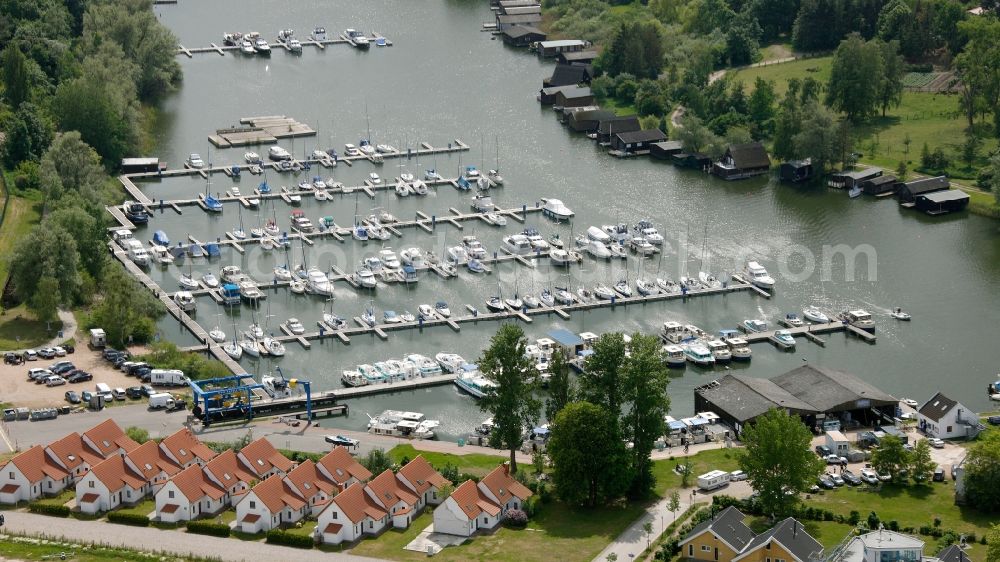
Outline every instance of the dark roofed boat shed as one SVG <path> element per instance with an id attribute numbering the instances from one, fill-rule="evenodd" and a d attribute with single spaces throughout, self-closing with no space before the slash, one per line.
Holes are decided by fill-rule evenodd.
<path id="1" fill-rule="evenodd" d="M 502 32 L 511 27 L 516 26 L 523 26 L 536 24 L 541 22 L 541 14 L 535 13 L 531 14 L 509 15 L 496 15 L 496 24 L 497 30 Z"/>
<path id="2" fill-rule="evenodd" d="M 561 91 L 576 88 L 572 85 L 565 86 L 542 88 L 539 92 L 537 98 L 542 105 L 552 105 L 555 101 L 557 94 Z"/>
<path id="3" fill-rule="evenodd" d="M 612 149 L 625 153 L 637 153 L 647 151 L 650 144 L 667 140 L 667 135 L 657 128 L 628 132 L 616 133 L 611 139 L 611 143 Z"/>
<path id="4" fill-rule="evenodd" d="M 881 196 L 891 194 L 895 192 L 899 183 L 898 178 L 890 173 L 863 181 L 861 185 L 864 193 L 875 196 Z"/>
<path id="5" fill-rule="evenodd" d="M 663 141 L 649 144 L 650 156 L 652 157 L 665 160 L 669 160 L 675 154 L 682 152 L 683 148 L 681 141 Z"/>
<path id="6" fill-rule="evenodd" d="M 594 97 L 589 87 L 581 87 L 567 86 L 556 93 L 553 105 L 560 108 L 585 106 L 594 104 Z"/>
<path id="7" fill-rule="evenodd" d="M 598 55 L 597 51 L 591 50 L 584 50 L 586 51 L 569 52 L 565 52 L 557 54 L 557 62 L 564 64 L 590 64 L 596 59 Z"/>
<path id="8" fill-rule="evenodd" d="M 897 194 L 899 200 L 901 204 L 910 204 L 908 206 L 912 206 L 918 195 L 923 195 L 937 191 L 942 191 L 950 188 L 950 182 L 946 176 L 923 178 L 906 182 L 898 189 Z"/>
<path id="9" fill-rule="evenodd" d="M 915 207 L 929 215 L 935 216 L 963 210 L 968 205 L 970 198 L 968 194 L 960 190 L 954 189 L 936 191 L 916 196 Z"/>
<path id="10" fill-rule="evenodd" d="M 641 125 L 637 116 L 633 115 L 621 116 L 602 121 L 599 125 L 598 130 L 598 142 L 603 143 L 611 143 L 611 135 L 623 132 L 637 131 L 641 129 Z"/>
<path id="11" fill-rule="evenodd" d="M 840 189 L 851 189 L 857 186 L 861 186 L 862 183 L 873 178 L 883 175 L 883 170 L 875 167 L 852 171 L 843 171 L 832 174 L 829 178 L 827 183 L 828 187 Z"/>
<path id="12" fill-rule="evenodd" d="M 547 37 L 545 33 L 533 26 L 515 25 L 504 30 L 502 34 L 503 41 L 511 46 L 526 47 L 536 42 L 544 41 Z"/>
<path id="13" fill-rule="evenodd" d="M 609 110 L 596 109 L 592 110 L 577 111 L 570 114 L 567 121 L 570 128 L 577 132 L 590 133 L 596 131 L 601 121 L 614 117 L 614 112 Z"/>
<path id="14" fill-rule="evenodd" d="M 807 159 L 782 162 L 779 169 L 779 180 L 783 182 L 792 183 L 800 183 L 808 180 L 812 177 L 813 169 L 811 159 Z"/>
<path id="15" fill-rule="evenodd" d="M 591 82 L 591 67 L 588 65 L 577 65 L 557 64 L 551 76 L 543 80 L 543 87 L 554 87 L 587 83 Z"/>
<path id="16" fill-rule="evenodd" d="M 770 166 L 770 160 L 766 150 L 762 144 L 758 142 L 744 144 L 730 145 L 720 161 L 714 164 L 712 170 L 713 174 L 726 180 L 744 179 L 768 173 Z"/>

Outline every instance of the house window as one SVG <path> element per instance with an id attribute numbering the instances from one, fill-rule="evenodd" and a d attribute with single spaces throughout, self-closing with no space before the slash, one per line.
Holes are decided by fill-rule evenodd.
<path id="1" fill-rule="evenodd" d="M 711 546 L 706 545 L 702 545 L 701 548 L 702 551 L 707 552 L 711 552 L 712 549 Z"/>
<path id="2" fill-rule="evenodd" d="M 373 529 L 373 520 L 369 520 L 369 529 Z"/>
<path id="3" fill-rule="evenodd" d="M 689 557 L 693 557 L 693 545 L 689 544 L 689 549 L 688 555 Z"/>
<path id="4" fill-rule="evenodd" d="M 250 509 L 255 509 L 256 505 L 254 501 L 250 501 L 249 505 Z"/>
<path id="5" fill-rule="evenodd" d="M 131 492 L 132 491 L 128 490 L 126 492 L 126 497 L 130 499 L 131 497 Z"/>
<path id="6" fill-rule="evenodd" d="M 484 517 L 483 522 L 484 525 L 487 524 L 487 517 Z"/>
<path id="7" fill-rule="evenodd" d="M 52 481 L 48 481 L 48 488 L 51 489 L 52 487 Z"/>
<path id="8" fill-rule="evenodd" d="M 15 478 L 14 472 L 12 471 L 10 472 L 9 473 L 9 479 L 14 480 Z"/>
<path id="9" fill-rule="evenodd" d="M 174 496 L 174 492 L 175 491 L 172 490 L 168 491 L 168 498 L 172 499 L 176 496 Z"/>
<path id="10" fill-rule="evenodd" d="M 951 433 L 953 430 L 952 426 L 947 426 L 946 431 L 946 433 Z"/>
<path id="11" fill-rule="evenodd" d="M 94 488 L 95 486 L 95 482 L 92 480 L 88 482 L 89 489 L 90 488 Z"/>
<path id="12" fill-rule="evenodd" d="M 768 542 L 765 547 L 768 550 L 772 549 L 771 548 L 771 544 L 772 543 Z"/>

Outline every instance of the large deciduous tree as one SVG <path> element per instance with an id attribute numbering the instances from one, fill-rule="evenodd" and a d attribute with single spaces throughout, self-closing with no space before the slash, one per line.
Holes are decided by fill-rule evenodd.
<path id="1" fill-rule="evenodd" d="M 53 128 L 49 120 L 39 107 L 30 102 L 23 102 L 16 111 L 4 120 L 3 127 L 6 136 L 3 142 L 3 158 L 5 163 L 12 168 L 23 161 L 37 161 L 44 153 L 48 147 L 53 137 Z"/>
<path id="2" fill-rule="evenodd" d="M 879 105 L 879 90 L 883 68 L 881 51 L 877 43 L 864 41 L 856 32 L 841 42 L 833 56 L 830 78 L 827 87 L 827 105 L 846 114 L 851 121 L 862 121 L 873 115 Z"/>
<path id="3" fill-rule="evenodd" d="M 838 133 L 836 117 L 826 108 L 814 103 L 806 107 L 803 111 L 804 116 L 799 125 L 799 132 L 792 137 L 793 154 L 798 158 L 811 158 L 814 169 L 820 177 L 829 165 L 839 160 L 838 153 Z"/>
<path id="4" fill-rule="evenodd" d="M 882 439 L 878 447 L 873 453 L 871 458 L 873 467 L 877 470 L 879 474 L 886 474 L 890 476 L 893 481 L 899 481 L 903 479 L 902 471 L 910 466 L 911 462 L 911 455 L 904 447 L 902 440 L 895 436 L 889 435 Z"/>
<path id="5" fill-rule="evenodd" d="M 929 482 L 936 465 L 932 458 L 930 447 L 926 439 L 919 439 L 915 445 L 909 456 L 909 473 L 919 482 Z"/>
<path id="6" fill-rule="evenodd" d="M 964 466 L 965 470 L 965 496 L 969 504 L 984 512 L 991 513 L 1000 513 L 1000 432 L 992 431 L 982 435 L 979 441 L 970 447 Z"/>
<path id="7" fill-rule="evenodd" d="M 595 507 L 620 496 L 629 486 L 627 472 L 621 469 L 629 463 L 625 445 L 615 430 L 617 415 L 600 406 L 586 402 L 575 402 L 568 405 L 553 420 L 551 436 L 547 448 L 548 454 L 554 468 L 553 479 L 557 495 L 566 503 Z"/>
<path id="8" fill-rule="evenodd" d="M 545 406 L 546 418 L 551 421 L 566 405 L 573 401 L 576 392 L 570 374 L 570 368 L 562 351 L 557 349 L 553 354 L 549 362 L 549 368 L 550 378 L 548 390 L 549 397 L 546 401 Z"/>
<path id="9" fill-rule="evenodd" d="M 522 443 L 524 429 L 536 423 L 541 409 L 541 403 L 534 397 L 536 370 L 533 361 L 525 355 L 526 339 L 522 329 L 515 324 L 504 324 L 491 339 L 490 345 L 484 352 L 478 363 L 480 369 L 485 376 L 495 384 L 480 401 L 479 405 L 482 410 L 491 414 L 494 425 L 489 437 L 491 447 L 509 450 L 511 471 L 517 472 L 515 453 Z"/>
<path id="10" fill-rule="evenodd" d="M 635 498 L 647 498 L 655 484 L 650 454 L 656 443 L 666 432 L 665 417 L 669 411 L 670 401 L 666 391 L 669 380 L 667 369 L 661 355 L 661 344 L 658 337 L 637 333 L 632 336 L 629 356 L 624 359 L 621 380 L 626 408 L 621 421 L 624 437 L 632 442 L 631 454 L 632 478 L 629 494 Z"/>
<path id="11" fill-rule="evenodd" d="M 760 495 L 760 501 L 764 513 L 777 517 L 789 515 L 797 499 L 797 494 L 807 490 L 824 470 L 824 463 L 810 449 L 812 436 L 801 420 L 782 410 L 772 409 L 744 429 L 741 435 L 745 448 L 738 453 L 739 466 L 747 475 L 753 487 Z"/>
<path id="12" fill-rule="evenodd" d="M 903 87 L 903 80 L 906 70 L 905 62 L 900 54 L 898 41 L 878 42 L 882 71 L 880 77 L 878 91 L 878 102 L 884 118 L 889 107 L 898 107 L 902 101 Z"/>
<path id="13" fill-rule="evenodd" d="M 16 44 L 10 43 L 0 57 L 2 61 L 3 98 L 10 107 L 15 109 L 19 107 L 21 103 L 27 101 L 30 93 L 29 75 L 24 54 Z"/>
<path id="14" fill-rule="evenodd" d="M 10 263 L 10 270 L 17 294 L 21 299 L 31 302 L 40 287 L 40 280 L 46 276 L 57 280 L 57 302 L 62 305 L 71 305 L 78 295 L 80 288 L 80 278 L 78 272 L 79 257 L 76 242 L 67 230 L 57 225 L 40 225 L 35 227 L 16 244 Z"/>

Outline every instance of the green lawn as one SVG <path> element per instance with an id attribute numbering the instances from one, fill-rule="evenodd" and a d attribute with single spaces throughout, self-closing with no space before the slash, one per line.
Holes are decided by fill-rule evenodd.
<path id="1" fill-rule="evenodd" d="M 736 449 L 714 449 L 701 452 L 690 457 L 692 468 L 692 475 L 688 486 L 696 486 L 697 476 L 713 470 L 733 471 L 738 468 L 736 458 Z M 654 461 L 654 474 L 656 481 L 655 494 L 663 498 L 668 490 L 681 488 L 682 476 L 674 470 L 675 466 L 684 463 L 683 457 L 675 460 Z"/>
<path id="2" fill-rule="evenodd" d="M 459 472 L 479 476 L 484 476 L 508 459 L 498 452 L 498 456 L 475 453 L 464 455 L 419 451 L 410 445 L 397 445 L 387 452 L 397 464 L 404 458 L 412 459 L 421 454 L 425 459 L 435 467 L 439 469 L 448 464 L 457 465 Z"/>
<path id="3" fill-rule="evenodd" d="M 151 498 L 148 498 L 131 507 L 127 506 L 117 510 L 120 513 L 130 513 L 138 515 L 147 516 L 156 510 L 155 500 Z"/>
<path id="4" fill-rule="evenodd" d="M 757 77 L 774 82 L 775 90 L 779 97 L 783 96 L 787 88 L 787 80 L 794 77 L 801 79 L 809 76 L 824 84 L 829 81 L 832 57 L 816 57 L 781 63 L 737 70 L 732 74 L 735 78 L 744 82 L 748 94 L 752 89 L 753 84 Z"/>
<path id="5" fill-rule="evenodd" d="M 0 279 L 6 279 L 8 272 L 10 258 L 16 242 L 28 232 L 40 219 L 40 202 L 21 197 L 11 196 L 3 222 L 0 226 Z"/>
<path id="6" fill-rule="evenodd" d="M 48 341 L 54 337 L 63 324 L 58 320 L 51 322 L 48 330 L 45 322 L 38 321 L 33 313 L 22 304 L 14 308 L 3 310 L 0 314 L 0 349 L 14 349 L 35 347 Z"/>
<path id="7" fill-rule="evenodd" d="M 304 520 L 301 527 L 291 526 L 284 529 L 287 533 L 297 535 L 312 537 L 318 521 L 310 520 Z"/>
<path id="8" fill-rule="evenodd" d="M 48 498 L 39 499 L 31 503 L 42 505 L 63 505 L 75 498 L 75 491 L 71 489 L 68 489 L 55 496 Z"/>
<path id="9" fill-rule="evenodd" d="M 846 536 L 853 531 L 852 525 L 823 521 L 819 522 L 815 521 L 804 521 L 804 525 L 808 533 L 814 538 L 821 543 L 828 552 L 832 548 L 841 543 Z M 764 516 L 759 517 L 750 517 L 747 521 L 747 523 L 755 532 L 759 533 L 768 530 L 771 526 L 769 518 Z"/>

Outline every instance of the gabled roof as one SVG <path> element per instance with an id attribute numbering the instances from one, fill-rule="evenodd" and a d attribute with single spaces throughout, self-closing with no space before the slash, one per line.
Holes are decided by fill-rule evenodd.
<path id="1" fill-rule="evenodd" d="M 161 448 L 153 441 L 148 441 L 127 454 L 128 459 L 133 463 L 134 467 L 138 469 L 147 482 L 152 480 L 162 472 L 171 477 L 181 471 L 181 466 L 177 464 L 167 456 Z"/>
<path id="2" fill-rule="evenodd" d="M 895 175 L 889 174 L 884 174 L 884 175 L 869 179 L 864 182 L 873 186 L 877 186 L 889 183 L 894 183 L 898 181 L 898 179 Z"/>
<path id="3" fill-rule="evenodd" d="M 305 498 L 309 498 L 321 491 L 329 495 L 338 488 L 337 484 L 328 479 L 318 468 L 318 466 L 311 459 L 302 463 L 297 466 L 286 475 L 288 479 Z"/>
<path id="4" fill-rule="evenodd" d="M 108 419 L 103 422 L 95 426 L 83 434 L 89 446 L 96 447 L 98 453 L 105 458 L 117 452 L 120 448 L 127 452 L 139 447 L 139 444 L 127 436 L 117 423 L 113 419 Z"/>
<path id="5" fill-rule="evenodd" d="M 534 494 L 525 486 L 516 480 L 510 473 L 510 468 L 509 464 L 505 463 L 496 468 L 480 480 L 480 484 L 488 489 L 500 502 L 505 503 L 513 496 L 523 501 Z"/>
<path id="6" fill-rule="evenodd" d="M 45 449 L 60 462 L 71 472 L 84 463 L 92 466 L 103 459 L 84 443 L 82 436 L 78 432 L 73 432 L 58 440 L 52 443 Z"/>
<path id="7" fill-rule="evenodd" d="M 387 469 L 367 483 L 367 487 L 372 492 L 376 499 L 380 502 L 388 509 L 400 502 L 402 502 L 408 506 L 415 506 L 419 499 L 401 484 L 391 469 Z"/>
<path id="8" fill-rule="evenodd" d="M 544 38 L 547 35 L 542 31 L 536 27 L 525 25 L 514 25 L 504 30 L 503 34 L 511 38 L 519 38 L 528 35 L 539 35 Z"/>
<path id="9" fill-rule="evenodd" d="M 658 129 L 649 129 L 616 133 L 615 136 L 623 143 L 650 142 L 657 142 L 667 140 L 667 135 Z"/>
<path id="10" fill-rule="evenodd" d="M 903 189 L 907 190 L 910 194 L 915 195 L 946 189 L 950 188 L 950 182 L 946 176 L 921 178 L 904 183 Z"/>
<path id="11" fill-rule="evenodd" d="M 246 469 L 242 462 L 238 459 L 236 453 L 231 449 L 227 449 L 206 464 L 204 468 L 222 484 L 228 488 L 238 482 L 244 482 L 248 483 L 256 479 L 256 475 Z"/>
<path id="12" fill-rule="evenodd" d="M 205 445 L 187 428 L 183 428 L 166 438 L 160 443 L 160 447 L 172 455 L 176 460 L 182 464 L 186 464 L 194 460 L 200 460 L 203 462 L 207 462 L 214 458 L 217 454 Z"/>
<path id="13" fill-rule="evenodd" d="M 754 538 L 748 546 L 737 556 L 732 560 L 735 562 L 742 559 L 751 553 L 773 541 L 778 543 L 800 562 L 808 562 L 821 556 L 823 549 L 822 545 L 807 533 L 803 525 L 793 518 L 789 517 L 776 524 L 770 529 Z"/>
<path id="14" fill-rule="evenodd" d="M 12 464 L 27 478 L 30 483 L 36 483 L 42 481 L 46 476 L 54 480 L 60 480 L 69 475 L 67 471 L 54 462 L 45 452 L 41 446 L 36 445 L 12 458 L 11 460 L 0 467 Z"/>
<path id="15" fill-rule="evenodd" d="M 361 481 L 365 481 L 372 477 L 372 473 L 353 458 L 345 447 L 337 446 L 318 461 L 318 464 L 322 466 L 338 484 L 344 485 L 352 476 Z"/>
<path id="16" fill-rule="evenodd" d="M 247 445 L 239 452 L 239 456 L 245 461 L 249 468 L 259 476 L 265 474 L 273 468 L 276 468 L 285 474 L 292 468 L 293 464 L 291 460 L 284 456 L 265 438 L 261 437 Z"/>
<path id="17" fill-rule="evenodd" d="M 740 552 L 752 541 L 755 535 L 751 529 L 743 523 L 745 515 L 734 507 L 730 506 L 719 513 L 713 518 L 703 522 L 695 527 L 679 544 L 683 545 L 698 536 L 707 531 L 711 532 L 730 547 L 733 551 Z"/>
<path id="18" fill-rule="evenodd" d="M 491 516 L 495 516 L 500 513 L 501 508 L 487 496 L 483 493 L 475 482 L 471 480 L 466 480 L 452 492 L 448 499 L 454 501 L 470 520 L 477 518 L 480 514 L 485 512 Z"/>
<path id="19" fill-rule="evenodd" d="M 590 87 L 571 86 L 562 87 L 556 94 L 557 98 L 561 96 L 565 99 L 579 99 L 588 97 L 592 97 L 592 93 Z"/>
<path id="20" fill-rule="evenodd" d="M 586 81 L 589 77 L 589 68 L 584 65 L 557 64 L 553 71 L 552 75 L 546 80 L 546 85 L 551 87 L 553 86 L 574 85 Z"/>
<path id="21" fill-rule="evenodd" d="M 388 513 L 370 497 L 361 483 L 355 483 L 333 498 L 327 509 L 335 509 L 341 511 L 353 523 L 359 523 L 367 517 L 376 520 L 382 520 Z"/>
<path id="22" fill-rule="evenodd" d="M 564 52 L 559 54 L 558 58 L 563 61 L 569 63 L 576 61 L 589 62 L 595 60 L 598 56 L 597 51 L 593 50 L 584 50 L 586 51 Z"/>
<path id="23" fill-rule="evenodd" d="M 945 189 L 943 190 L 935 191 L 918 195 L 918 199 L 924 199 L 936 203 L 940 203 L 955 200 L 966 200 L 971 199 L 969 195 L 963 191 L 958 189 Z"/>
<path id="24" fill-rule="evenodd" d="M 776 384 L 772 380 L 742 375 L 726 375 L 715 385 L 699 388 L 696 393 L 734 417 L 737 421 L 744 422 L 751 420 L 773 408 L 789 409 L 798 412 L 815 413 L 815 409 L 809 404 L 799 399 Z"/>
<path id="25" fill-rule="evenodd" d="M 836 407 L 862 400 L 867 400 L 873 403 L 898 403 L 897 399 L 866 382 L 853 374 L 809 364 L 802 366 L 771 379 L 775 383 L 798 398 L 811 405 L 819 412 L 829 411 Z"/>
<path id="26" fill-rule="evenodd" d="M 944 549 L 937 554 L 937 558 L 942 562 L 970 562 L 970 558 L 960 546 L 956 544 L 957 545 L 952 545 Z"/>
<path id="27" fill-rule="evenodd" d="M 399 470 L 399 475 L 403 476 L 414 487 L 417 494 L 421 495 L 433 486 L 439 489 L 452 483 L 436 471 L 422 455 L 418 455 Z"/>
<path id="28" fill-rule="evenodd" d="M 210 480 L 200 465 L 191 465 L 172 478 L 171 481 L 178 487 L 181 492 L 187 499 L 189 503 L 194 503 L 200 501 L 203 497 L 207 496 L 215 500 L 222 498 L 227 491 Z"/>
<path id="29" fill-rule="evenodd" d="M 938 391 L 933 397 L 920 407 L 918 411 L 920 415 L 936 422 L 958 405 L 958 402 L 947 397 L 942 393 Z"/>
<path id="30" fill-rule="evenodd" d="M 616 117 L 600 121 L 598 129 L 599 133 L 604 134 L 619 133 L 624 132 L 637 131 L 642 128 L 637 116 L 633 115 Z"/>
<path id="31" fill-rule="evenodd" d="M 499 24 L 528 24 L 540 22 L 542 18 L 540 13 L 529 13 L 531 14 L 501 15 L 496 16 Z"/>
<path id="32" fill-rule="evenodd" d="M 251 490 L 257 497 L 268 509 L 271 513 L 275 513 L 287 506 L 294 510 L 300 509 L 305 505 L 305 501 L 291 485 L 286 480 L 283 476 L 276 474 L 267 478 L 258 484 Z M 246 501 L 245 497 L 242 501 Z"/>
<path id="33" fill-rule="evenodd" d="M 140 489 L 146 484 L 146 480 L 140 475 L 134 472 L 128 465 L 123 457 L 119 455 L 114 455 L 93 466 L 91 470 L 95 477 L 107 487 L 110 493 L 114 493 L 120 490 L 127 485 L 133 489 Z"/>
<path id="34" fill-rule="evenodd" d="M 588 121 L 600 123 L 600 122 L 608 119 L 614 117 L 614 112 L 610 110 L 598 109 L 588 109 L 590 110 L 575 111 L 570 113 L 569 119 L 573 122 L 580 123 L 578 122 Z"/>
<path id="35" fill-rule="evenodd" d="M 770 167 L 770 161 L 766 150 L 762 144 L 758 142 L 752 142 L 754 143 L 730 145 L 728 149 L 728 154 L 732 157 L 735 168 L 740 169 L 766 167 Z"/>

